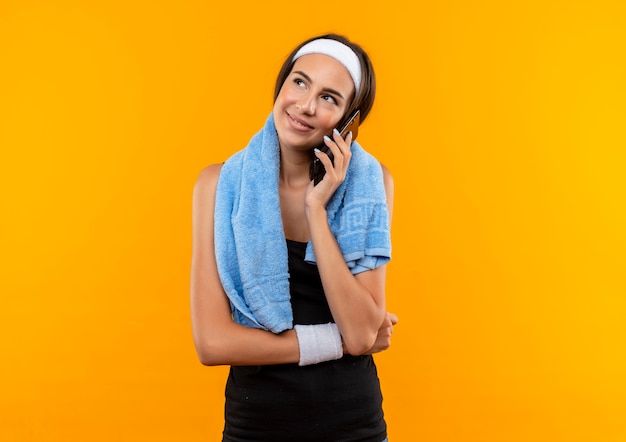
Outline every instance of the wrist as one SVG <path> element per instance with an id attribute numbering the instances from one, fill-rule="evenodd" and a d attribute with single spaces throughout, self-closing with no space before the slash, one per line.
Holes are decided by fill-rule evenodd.
<path id="1" fill-rule="evenodd" d="M 315 221 L 317 222 L 322 221 L 327 219 L 327 213 L 326 209 L 324 205 L 318 204 L 308 205 L 308 203 L 305 207 L 305 216 L 309 222 Z"/>
<path id="2" fill-rule="evenodd" d="M 339 359 L 343 356 L 344 352 L 342 339 L 336 324 L 332 323 L 327 324 L 305 325 L 295 325 L 295 329 L 298 341 L 300 356 L 299 365 L 302 366 Z"/>

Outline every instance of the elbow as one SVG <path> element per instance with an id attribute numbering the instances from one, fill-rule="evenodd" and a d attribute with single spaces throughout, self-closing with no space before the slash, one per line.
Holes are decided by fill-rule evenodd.
<path id="1" fill-rule="evenodd" d="M 202 365 L 207 366 L 213 366 L 218 365 L 214 356 L 211 352 L 201 348 L 197 348 L 196 350 L 199 361 Z"/>
<path id="2" fill-rule="evenodd" d="M 224 365 L 219 363 L 219 362 L 211 353 L 202 351 L 204 352 L 198 352 L 198 357 L 201 364 L 205 366 L 211 366 Z"/>
<path id="3" fill-rule="evenodd" d="M 382 324 L 384 319 L 385 311 L 382 312 L 383 317 L 379 319 L 377 317 L 370 321 L 360 321 L 360 323 L 352 327 L 348 327 L 341 331 L 342 338 L 344 346 L 344 350 L 349 354 L 353 356 L 358 356 L 366 354 L 371 354 L 376 346 L 376 348 L 380 347 L 380 333 L 379 327 L 373 328 L 370 324 Z"/>
<path id="4" fill-rule="evenodd" d="M 223 353 L 218 350 L 215 346 L 205 343 L 201 345 L 196 345 L 196 350 L 199 361 L 202 365 L 207 366 L 212 366 L 227 365 L 228 363 Z"/>
<path id="5" fill-rule="evenodd" d="M 359 336 L 349 337 L 344 337 L 344 347 L 347 353 L 353 356 L 358 356 L 366 354 L 371 350 L 374 345 L 376 338 L 376 334 L 366 333 L 368 334 L 362 334 Z"/>

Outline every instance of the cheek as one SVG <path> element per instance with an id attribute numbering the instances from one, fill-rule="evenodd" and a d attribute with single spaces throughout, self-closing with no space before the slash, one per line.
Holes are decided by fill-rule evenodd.
<path id="1" fill-rule="evenodd" d="M 323 125 L 329 130 L 331 130 L 337 126 L 338 122 L 336 118 L 329 118 L 324 120 Z"/>
<path id="2" fill-rule="evenodd" d="M 324 116 L 321 122 L 327 129 L 331 130 L 335 128 L 339 125 L 341 117 L 342 114 L 337 114 L 336 112 L 332 112 L 327 115 Z"/>
<path id="3" fill-rule="evenodd" d="M 275 102 L 283 102 L 288 103 L 297 100 L 297 92 L 290 84 L 286 83 L 281 87 Z"/>

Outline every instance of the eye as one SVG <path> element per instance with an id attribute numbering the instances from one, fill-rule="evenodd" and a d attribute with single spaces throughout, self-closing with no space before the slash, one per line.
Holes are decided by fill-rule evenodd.
<path id="1" fill-rule="evenodd" d="M 305 87 L 306 86 L 305 82 L 301 79 L 299 78 L 295 78 L 294 81 L 295 84 L 301 87 Z"/>
<path id="2" fill-rule="evenodd" d="M 337 102 L 335 98 L 333 96 L 329 95 L 324 95 L 323 94 L 322 99 L 332 104 L 337 104 Z"/>

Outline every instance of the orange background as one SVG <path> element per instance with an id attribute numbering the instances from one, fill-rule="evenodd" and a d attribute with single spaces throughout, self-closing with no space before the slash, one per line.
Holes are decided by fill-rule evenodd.
<path id="1" fill-rule="evenodd" d="M 208 368 L 198 364 L 191 339 L 188 308 L 191 190 L 199 170 L 238 151 L 261 126 L 271 108 L 273 82 L 283 58 L 300 40 L 327 31 L 343 32 L 370 52 L 379 77 L 378 103 L 360 131 L 360 142 L 390 168 L 395 176 L 394 259 L 389 268 L 388 305 L 400 318 L 391 351 L 377 355 L 391 442 L 626 441 L 626 206 L 626 56 L 626 8 L 623 1 L 536 1 L 296 2 L 133 1 L 3 1 L 0 7 L 0 251 L 0 441 L 219 441 L 226 367 Z"/>

